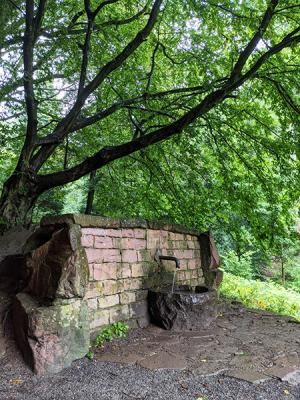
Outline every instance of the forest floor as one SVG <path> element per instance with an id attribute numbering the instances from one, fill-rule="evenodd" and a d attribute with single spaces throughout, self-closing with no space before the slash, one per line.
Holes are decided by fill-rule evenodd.
<path id="1" fill-rule="evenodd" d="M 36 376 L 26 367 L 13 346 L 4 358 L 0 359 L 0 400 L 36 400 L 73 399 L 82 400 L 111 399 L 115 400 L 136 399 L 153 400 L 157 399 L 200 400 L 300 400 L 300 325 L 287 317 L 282 317 L 266 312 L 248 309 L 238 304 L 227 304 L 223 308 L 222 313 L 213 325 L 200 331 L 176 332 L 168 331 L 152 326 L 131 331 L 127 338 L 114 341 L 97 350 L 93 362 L 86 359 L 76 361 L 68 368 L 56 375 Z"/>

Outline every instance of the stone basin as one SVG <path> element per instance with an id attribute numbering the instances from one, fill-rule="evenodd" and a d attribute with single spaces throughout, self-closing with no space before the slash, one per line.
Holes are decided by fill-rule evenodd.
<path id="1" fill-rule="evenodd" d="M 217 317 L 217 291 L 204 286 L 197 286 L 194 288 L 184 285 L 175 287 L 173 293 L 171 287 L 167 287 L 160 289 L 153 289 L 148 291 L 148 307 L 150 316 L 153 323 L 167 330 L 195 330 L 208 327 Z"/>

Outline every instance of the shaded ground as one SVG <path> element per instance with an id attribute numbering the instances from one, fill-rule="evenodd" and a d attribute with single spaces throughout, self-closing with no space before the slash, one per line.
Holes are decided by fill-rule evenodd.
<path id="1" fill-rule="evenodd" d="M 145 330 L 134 330 L 128 340 L 116 342 L 97 352 L 95 357 L 102 361 L 109 361 L 136 364 L 149 369 L 166 368 L 187 369 L 202 375 L 221 373 L 253 382 L 275 377 L 292 381 L 298 378 L 300 384 L 300 325 L 285 317 L 279 317 L 270 313 L 247 309 L 238 305 L 226 305 L 221 315 L 210 328 L 197 331 L 174 332 L 165 330 L 152 326 Z"/>
<path id="2" fill-rule="evenodd" d="M 296 385 L 300 369 L 300 325 L 290 322 L 288 318 L 277 317 L 272 314 L 247 310 L 237 305 L 229 307 L 217 321 L 214 327 L 198 332 L 168 332 L 152 326 L 145 330 L 134 330 L 127 339 L 108 344 L 106 348 L 97 352 L 93 361 L 81 360 L 74 362 L 71 367 L 56 375 L 41 377 L 34 376 L 22 362 L 19 356 L 11 348 L 11 353 L 0 361 L 0 400 L 8 400 L 101 399 L 141 399 L 150 400 L 154 399 L 249 400 L 261 400 L 300 399 L 300 385 Z M 290 382 L 280 380 L 287 378 Z"/>

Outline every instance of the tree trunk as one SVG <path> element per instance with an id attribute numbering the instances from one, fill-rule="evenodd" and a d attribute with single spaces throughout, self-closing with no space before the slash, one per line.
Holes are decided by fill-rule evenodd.
<path id="1" fill-rule="evenodd" d="M 85 214 L 91 214 L 93 209 L 93 205 L 95 192 L 95 183 L 96 171 L 92 171 L 90 174 L 89 179 L 89 188 L 87 198 Z"/>
<path id="2" fill-rule="evenodd" d="M 34 181 L 29 175 L 28 173 L 17 173 L 15 172 L 4 184 L 0 200 L 0 234 L 13 227 L 18 226 L 28 227 L 30 225 L 32 217 L 32 213 L 36 200 L 41 193 L 38 189 L 38 185 Z"/>

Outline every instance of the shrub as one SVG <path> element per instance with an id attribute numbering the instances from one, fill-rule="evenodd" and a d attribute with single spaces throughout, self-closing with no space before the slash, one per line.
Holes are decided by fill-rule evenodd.
<path id="1" fill-rule="evenodd" d="M 225 297 L 234 300 L 239 301 L 251 308 L 262 309 L 276 313 L 293 317 L 300 321 L 300 294 L 290 289 L 286 289 L 280 285 L 270 282 L 265 282 L 238 277 L 225 271 L 223 281 L 220 290 L 220 294 Z"/>
<path id="2" fill-rule="evenodd" d="M 252 278 L 254 274 L 254 268 L 252 264 L 252 258 L 253 252 L 249 251 L 245 253 L 239 258 L 233 250 L 228 250 L 222 257 L 222 265 L 226 272 L 239 276 L 246 278 Z"/>

